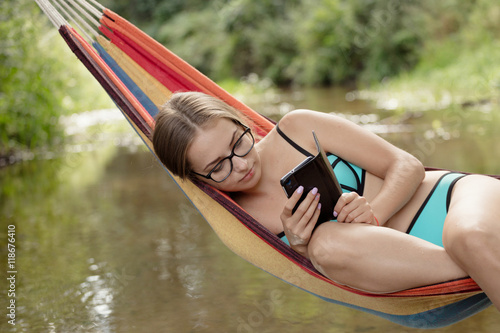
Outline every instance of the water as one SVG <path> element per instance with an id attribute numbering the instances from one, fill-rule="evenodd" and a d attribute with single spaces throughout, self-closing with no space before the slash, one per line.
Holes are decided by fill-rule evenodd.
<path id="1" fill-rule="evenodd" d="M 231 253 L 219 240 L 146 149 L 136 143 L 136 135 L 130 130 L 104 122 L 83 133 L 71 128 L 79 136 L 79 144 L 68 146 L 66 153 L 46 155 L 0 170 L 2 188 L 0 206 L 0 255 L 7 259 L 7 225 L 16 226 L 16 325 L 12 327 L 2 315 L 1 332 L 374 332 L 416 332 L 420 330 L 405 328 L 368 314 L 324 302 L 269 275 Z M 484 109 L 448 110 L 410 114 L 377 110 L 369 103 L 361 101 L 346 102 L 341 88 L 283 92 L 265 112 L 277 119 L 282 110 L 292 107 L 305 107 L 338 113 L 375 131 L 385 138 L 420 157 L 428 165 L 474 172 L 500 174 L 498 135 L 495 129 L 500 123 L 498 112 Z M 490 308 L 476 316 L 436 332 L 492 332 L 500 329 L 500 315 L 495 309 Z M 2 292 L 2 309 L 6 308 L 6 293 Z M 1 269 L 0 278 L 5 281 L 6 269 Z M 258 109 L 262 106 L 255 103 L 252 107 Z"/>

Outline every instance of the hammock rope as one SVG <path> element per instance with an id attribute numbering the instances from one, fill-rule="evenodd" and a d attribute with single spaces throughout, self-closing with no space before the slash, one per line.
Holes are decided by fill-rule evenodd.
<path id="1" fill-rule="evenodd" d="M 150 136 L 154 127 L 154 117 L 158 111 L 158 105 L 163 104 L 175 91 L 200 91 L 219 98 L 236 108 L 259 136 L 265 136 L 275 124 L 239 101 L 197 70 L 126 20 L 93 0 L 35 0 L 78 58 L 96 78 L 110 96 L 148 148 L 153 152 Z M 308 260 L 298 254 L 254 219 L 227 195 L 201 182 L 182 181 L 165 169 L 215 231 L 222 242 L 238 255 L 256 266 L 293 285 L 327 301 L 347 306 L 380 316 L 399 324 L 411 327 L 434 328 L 450 325 L 486 308 L 492 303 L 472 279 L 467 278 L 386 294 L 373 294 L 338 284 L 321 275 Z M 75 24 L 79 33 L 70 25 Z"/>

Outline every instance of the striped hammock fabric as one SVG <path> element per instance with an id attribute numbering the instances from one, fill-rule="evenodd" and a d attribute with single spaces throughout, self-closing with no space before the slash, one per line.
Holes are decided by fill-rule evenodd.
<path id="1" fill-rule="evenodd" d="M 35 0 L 56 27 L 72 51 L 100 83 L 153 154 L 150 136 L 154 127 L 154 117 L 158 111 L 157 106 L 166 102 L 174 91 L 198 91 L 218 97 L 238 109 L 256 133 L 263 137 L 276 125 L 237 100 L 208 78 L 136 27 L 118 15 L 93 0 Z M 225 194 L 205 184 L 182 181 L 165 170 L 177 184 L 210 225 L 225 245 L 242 258 L 282 280 L 329 302 L 343 305 L 377 315 L 404 326 L 422 328 L 435 328 L 450 325 L 466 318 L 488 307 L 491 302 L 472 279 L 466 278 L 388 294 L 372 294 L 347 287 L 333 282 L 316 271 L 310 261 L 299 255 L 255 220 Z"/>

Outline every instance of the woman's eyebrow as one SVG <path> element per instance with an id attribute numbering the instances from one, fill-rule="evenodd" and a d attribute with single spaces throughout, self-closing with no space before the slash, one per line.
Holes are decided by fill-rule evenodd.
<path id="1" fill-rule="evenodd" d="M 215 164 L 219 162 L 222 159 L 226 157 L 226 156 L 222 157 L 218 157 L 212 161 L 207 164 L 203 170 L 204 171 L 205 171 Z M 229 144 L 229 148 L 232 149 L 233 144 L 235 140 L 238 129 L 236 129 L 233 133 L 231 140 Z"/>

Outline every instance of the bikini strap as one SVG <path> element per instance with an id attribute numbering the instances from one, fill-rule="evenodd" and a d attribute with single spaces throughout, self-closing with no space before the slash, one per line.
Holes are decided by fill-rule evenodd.
<path id="1" fill-rule="evenodd" d="M 279 127 L 279 122 L 276 126 L 276 129 L 279 135 L 293 147 L 298 151 L 304 155 L 308 157 L 313 155 L 303 148 L 296 143 L 286 135 L 283 133 Z"/>

